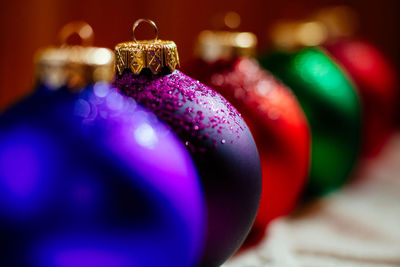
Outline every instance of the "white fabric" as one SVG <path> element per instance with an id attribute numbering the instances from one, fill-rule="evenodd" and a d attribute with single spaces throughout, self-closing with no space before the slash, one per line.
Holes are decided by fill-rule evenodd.
<path id="1" fill-rule="evenodd" d="M 389 267 L 400 266 L 400 135 L 396 135 L 388 144 L 385 149 L 377 159 L 365 163 L 363 169 L 355 176 L 360 177 L 340 191 L 314 202 L 289 217 L 276 220 L 269 226 L 268 233 L 264 239 L 257 247 L 239 254 L 230 259 L 223 267 L 354 267 L 362 266 L 369 267 Z"/>

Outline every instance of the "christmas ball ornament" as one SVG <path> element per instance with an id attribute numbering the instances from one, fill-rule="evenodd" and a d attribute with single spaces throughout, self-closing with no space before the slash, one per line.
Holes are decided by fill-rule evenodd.
<path id="1" fill-rule="evenodd" d="M 331 56 L 337 60 L 349 74 L 354 81 L 358 88 L 362 103 L 363 113 L 363 133 L 362 154 L 366 157 L 372 157 L 377 155 L 390 136 L 394 131 L 395 125 L 398 88 L 395 72 L 393 67 L 389 61 L 378 48 L 369 42 L 358 38 L 354 36 L 357 24 L 357 15 L 351 8 L 344 6 L 336 6 L 334 7 L 328 7 L 320 10 L 314 15 L 314 19 L 325 26 L 327 30 L 327 37 L 322 44 L 329 52 Z"/>
<path id="2" fill-rule="evenodd" d="M 219 266 L 238 248 L 245 238 L 255 218 L 259 202 L 261 190 L 261 173 L 259 156 L 252 136 L 247 126 L 238 112 L 228 101 L 209 87 L 175 69 L 179 63 L 176 45 L 171 41 L 157 40 L 157 34 L 155 40 L 137 41 L 133 35 L 135 41 L 118 44 L 115 48 L 117 74 L 115 80 L 115 86 L 142 105 L 156 114 L 158 118 L 168 124 L 190 151 L 200 175 L 205 195 L 207 206 L 207 233 L 205 249 L 199 265 L 204 266 Z M 133 31 L 143 21 L 150 23 L 157 29 L 153 21 L 140 19 L 134 23 Z"/>
<path id="3" fill-rule="evenodd" d="M 75 46 L 65 46 L 57 48 L 48 48 L 39 54 L 36 65 L 37 81 L 36 93 L 5 112 L 0 118 L 0 266 L 79 266 L 193 266 L 197 261 L 203 244 L 205 212 L 202 191 L 195 168 L 189 154 L 174 134 L 151 113 L 107 84 L 108 78 L 113 76 L 113 52 L 103 48 Z"/>
<path id="4" fill-rule="evenodd" d="M 331 55 L 343 66 L 353 79 L 358 89 L 362 103 L 363 115 L 363 136 L 362 151 L 364 157 L 372 157 L 378 154 L 395 129 L 395 114 L 397 102 L 397 87 L 396 76 L 393 68 L 388 61 L 378 49 L 373 45 L 362 40 L 354 39 L 344 39 L 339 41 L 334 42 L 324 45 Z"/>
<path id="5" fill-rule="evenodd" d="M 261 200 L 259 209 L 250 238 L 254 240 L 263 236 L 267 225 L 272 219 L 289 213 L 295 206 L 308 177 L 310 150 L 310 137 L 308 124 L 301 108 L 292 92 L 270 74 L 261 68 L 253 56 L 255 52 L 257 40 L 256 36 L 249 32 L 207 31 L 202 31 L 199 36 L 196 49 L 198 58 L 188 66 L 189 73 L 216 90 L 229 100 L 239 111 L 250 128 L 257 145 L 261 161 L 263 179 Z"/>
<path id="6" fill-rule="evenodd" d="M 358 17 L 356 12 L 348 6 L 334 6 L 320 9 L 306 20 L 280 22 L 272 30 L 272 40 L 275 46 L 284 50 L 297 49 L 310 46 L 323 46 L 329 54 L 346 72 L 356 85 L 361 102 L 362 112 L 362 140 L 360 157 L 369 158 L 378 155 L 380 151 L 394 130 L 396 117 L 396 105 L 398 94 L 398 86 L 394 68 L 377 47 L 367 41 L 354 37 L 358 26 Z"/>
<path id="7" fill-rule="evenodd" d="M 360 135 L 360 105 L 356 90 L 343 71 L 329 57 L 324 51 L 318 48 L 309 48 L 294 52 L 272 52 L 268 55 L 261 58 L 259 63 L 285 83 L 296 95 L 308 119 L 311 129 L 312 140 L 311 165 L 310 175 L 306 192 L 309 196 L 322 194 L 333 190 L 342 185 L 348 178 L 358 155 Z"/>

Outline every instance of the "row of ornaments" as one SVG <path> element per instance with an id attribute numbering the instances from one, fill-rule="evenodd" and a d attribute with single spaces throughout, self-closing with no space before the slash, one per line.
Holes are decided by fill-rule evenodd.
<path id="1" fill-rule="evenodd" d="M 219 266 L 238 249 L 247 235 L 256 215 L 261 195 L 261 170 L 258 152 L 250 130 L 237 110 L 217 92 L 175 69 L 179 62 L 175 42 L 162 40 L 136 41 L 118 44 L 115 49 L 116 63 L 112 52 L 106 48 L 75 46 L 48 47 L 37 53 L 36 60 L 36 82 L 34 93 L 7 110 L 0 118 L 0 231 L 1 237 L 0 266 Z M 89 29 L 87 23 L 65 26 L 61 33 L 73 29 L 79 34 L 82 28 Z M 137 20 L 134 29 L 143 21 L 155 24 L 148 20 Z"/>
<path id="2" fill-rule="evenodd" d="M 271 220 L 289 213 L 299 205 L 299 201 L 321 196 L 340 188 L 352 175 L 365 159 L 370 160 L 376 157 L 395 130 L 396 106 L 398 99 L 398 85 L 394 69 L 390 62 L 372 43 L 353 36 L 354 11 L 346 6 L 339 6 L 322 9 L 303 20 L 281 21 L 272 28 L 271 34 L 272 48 L 256 60 L 255 56 L 257 38 L 252 32 L 213 31 L 207 30 L 200 33 L 197 41 L 195 53 L 196 59 L 185 66 L 185 71 L 216 90 L 235 106 L 242 115 L 253 135 L 260 155 L 263 180 L 261 200 L 258 213 L 246 244 L 252 245 L 263 237 L 266 227 Z"/>
<path id="3" fill-rule="evenodd" d="M 39 88 L 35 94 L 3 115 L 2 130 L 1 152 L 22 153 L 28 146 L 31 155 L 23 163 L 32 165 L 32 150 L 36 153 L 36 165 L 42 166 L 29 177 L 20 176 L 20 180 L 34 185 L 21 196 L 10 183 L 22 163 L 15 164 L 2 170 L 1 179 L 5 179 L 9 196 L 16 204 L 5 209 L 13 214 L 2 229 L 20 235 L 4 235 L 17 242 L 5 250 L 8 262 L 27 260 L 41 266 L 53 266 L 55 260 L 76 266 L 76 260 L 99 261 L 108 266 L 115 261 L 127 266 L 134 262 L 144 266 L 170 266 L 189 266 L 200 260 L 202 266 L 218 266 L 236 251 L 248 233 L 255 216 L 261 191 L 260 161 L 248 125 L 255 139 L 261 160 L 262 178 L 262 194 L 260 208 L 252 233 L 261 237 L 269 220 L 292 211 L 308 179 L 307 194 L 315 195 L 330 191 L 344 182 L 356 158 L 360 133 L 360 109 L 355 89 L 343 73 L 324 51 L 313 48 L 294 53 L 277 53 L 261 61 L 292 89 L 300 101 L 302 109 L 290 90 L 264 70 L 251 57 L 255 47 L 255 36 L 250 33 L 208 32 L 200 34 L 199 44 L 200 58 L 186 70 L 216 89 L 242 113 L 245 123 L 234 107 L 216 92 L 174 69 L 179 62 L 175 43 L 168 41 L 135 41 L 116 45 L 117 73 L 114 83 L 119 92 L 102 81 L 109 65 L 96 62 L 95 56 L 107 57 L 108 50 L 72 47 L 45 51 L 38 62 Z M 70 195 L 76 199 L 70 202 L 59 199 L 43 205 L 45 199 L 51 196 L 45 189 L 60 196 Z M 176 137 L 155 118 L 154 114 L 171 128 L 190 152 L 191 159 L 176 141 Z M 77 58 L 86 58 L 84 62 L 68 62 L 68 74 L 63 70 L 71 53 L 80 54 Z M 254 41 L 247 48 L 237 45 L 238 35 Z M 134 223 L 118 236 L 112 233 L 130 221 Z M 27 223 L 24 212 L 31 216 L 30 229 L 22 233 L 21 228 Z M 311 145 L 312 151 L 311 168 L 309 180 L 310 135 L 307 119 L 310 123 L 312 135 Z M 53 167 L 48 171 L 48 164 L 54 165 L 61 156 L 68 164 Z M 79 94 L 71 94 L 72 89 L 88 87 Z M 79 238 L 65 237 L 68 232 L 79 233 Z M 56 183 L 49 183 L 50 177 L 61 175 Z M 122 178 L 115 186 L 109 176 Z M 140 203 L 141 207 L 130 211 L 132 203 Z M 134 180 L 134 184 L 121 186 L 127 179 Z M 60 207 L 72 212 L 53 213 Z M 50 151 L 54 144 L 62 144 L 62 148 Z M 54 56 L 68 54 L 56 63 Z M 86 65 L 78 70 L 70 67 L 77 64 Z M 42 227 L 47 224 L 53 225 L 52 232 Z M 333 167 L 332 157 L 341 162 Z M 95 214 L 101 205 L 109 207 Z M 143 225 L 156 225 L 143 231 Z M 206 227 L 205 246 L 201 245 Z M 209 53 L 218 55 L 210 60 Z M 144 111 L 138 104 L 153 112 Z M 32 246 L 39 252 L 31 253 Z M 15 257 L 22 252 L 26 257 Z M 192 159 L 199 174 L 194 171 Z M 121 190 L 127 195 L 120 198 Z M 53 93 L 51 88 L 60 88 Z M 154 258 L 155 253 L 163 256 Z M 95 227 L 97 232 L 88 229 Z"/>

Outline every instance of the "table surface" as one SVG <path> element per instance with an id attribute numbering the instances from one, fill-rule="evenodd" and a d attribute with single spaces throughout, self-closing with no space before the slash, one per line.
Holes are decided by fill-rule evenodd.
<path id="1" fill-rule="evenodd" d="M 221 267 L 340 267 L 355 267 L 360 266 L 373 267 L 387 267 L 400 266 L 400 134 L 396 134 L 389 142 L 378 158 L 364 162 L 355 175 L 353 181 L 341 190 L 313 202 L 289 217 L 278 219 L 272 222 L 263 240 L 256 246 L 233 257 Z"/>

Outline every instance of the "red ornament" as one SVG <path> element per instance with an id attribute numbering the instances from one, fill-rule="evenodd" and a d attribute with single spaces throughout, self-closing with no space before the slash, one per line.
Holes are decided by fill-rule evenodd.
<path id="1" fill-rule="evenodd" d="M 257 238 L 262 236 L 268 223 L 276 217 L 287 214 L 295 207 L 300 193 L 306 181 L 309 169 L 310 143 L 310 136 L 308 124 L 301 108 L 295 97 L 288 88 L 279 82 L 270 74 L 261 68 L 255 60 L 243 57 L 231 60 L 220 60 L 210 64 L 200 59 L 189 68 L 189 73 L 201 81 L 214 88 L 232 103 L 242 115 L 254 136 L 260 156 L 262 167 L 263 181 L 261 201 L 257 217 L 254 224 L 252 234 Z"/>
<path id="2" fill-rule="evenodd" d="M 397 83 L 394 69 L 389 62 L 379 50 L 373 45 L 364 41 L 351 38 L 347 38 L 332 43 L 328 43 L 324 46 L 330 53 L 347 71 L 354 81 L 359 90 L 359 94 L 363 107 L 363 134 L 362 155 L 365 157 L 372 157 L 377 155 L 390 136 L 394 131 L 397 96 Z"/>

